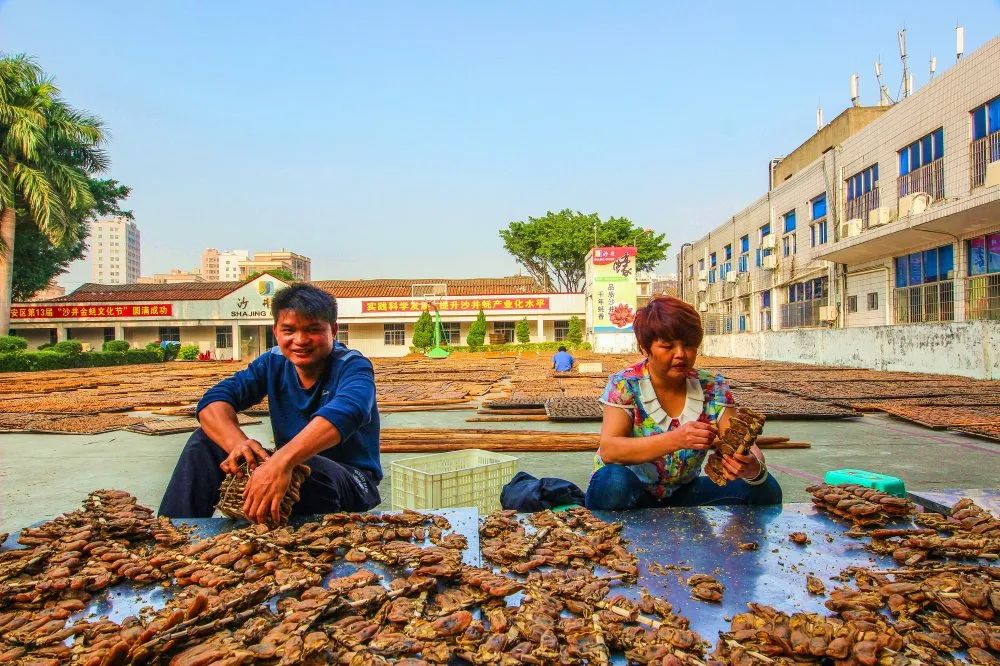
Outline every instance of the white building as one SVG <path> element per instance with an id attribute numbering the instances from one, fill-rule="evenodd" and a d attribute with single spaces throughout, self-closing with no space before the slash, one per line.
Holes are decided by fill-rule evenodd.
<path id="1" fill-rule="evenodd" d="M 122 217 L 116 217 L 108 219 L 91 222 L 90 233 L 90 255 L 92 266 L 92 281 L 99 284 L 129 284 L 136 283 L 140 276 L 140 231 L 135 223 Z"/>
<path id="2" fill-rule="evenodd" d="M 203 251 L 201 263 L 201 277 L 207 281 L 235 281 L 240 279 L 240 272 L 239 263 L 249 260 L 249 252 L 245 250 L 232 250 L 220 251 L 214 248 L 208 248 Z"/>
<path id="3" fill-rule="evenodd" d="M 1000 343 L 1000 43 L 998 36 L 908 97 L 889 107 L 850 108 L 771 168 L 771 189 L 705 236 L 682 246 L 678 257 L 681 297 L 700 308 L 706 331 L 704 353 L 803 362 L 1000 377 L 1000 359 L 992 352 Z"/>

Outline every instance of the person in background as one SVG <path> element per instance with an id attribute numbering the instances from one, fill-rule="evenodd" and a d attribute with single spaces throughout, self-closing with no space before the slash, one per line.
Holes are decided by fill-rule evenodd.
<path id="1" fill-rule="evenodd" d="M 574 360 L 573 355 L 569 354 L 565 346 L 560 346 L 557 352 L 553 357 L 553 369 L 557 372 L 567 372 L 571 370 L 574 364 Z"/>
<path id="2" fill-rule="evenodd" d="M 727 430 L 732 397 L 723 377 L 696 368 L 697 350 L 703 338 L 700 316 L 692 306 L 674 297 L 658 297 L 637 312 L 632 326 L 644 360 L 611 376 L 600 401 L 604 404 L 600 443 L 586 497 L 586 506 L 591 509 L 620 510 L 655 507 L 739 504 L 747 505 L 780 504 L 782 496 L 778 482 L 768 472 L 762 452 L 755 444 L 746 456 L 723 456 L 722 464 L 728 483 L 720 487 L 700 472 L 716 438 Z"/>
<path id="3" fill-rule="evenodd" d="M 254 360 L 247 367 L 209 389 L 198 404 L 197 413 L 201 426 L 190 438 L 181 453 L 159 509 L 159 514 L 175 518 L 210 517 L 219 499 L 219 487 L 225 474 L 240 474 L 244 462 L 251 472 L 245 489 L 243 511 L 253 522 L 278 521 L 280 504 L 290 484 L 293 468 L 303 462 L 312 470 L 300 489 L 300 500 L 293 506 L 293 515 L 367 511 L 381 502 L 377 487 L 382 477 L 379 449 L 380 428 L 372 363 L 359 352 L 336 342 L 337 301 L 328 293 L 309 284 L 296 284 L 279 291 L 272 300 L 273 330 L 278 346 Z M 257 440 L 247 437 L 238 424 L 237 413 L 258 403 L 267 396 L 276 451 L 269 454 Z"/>

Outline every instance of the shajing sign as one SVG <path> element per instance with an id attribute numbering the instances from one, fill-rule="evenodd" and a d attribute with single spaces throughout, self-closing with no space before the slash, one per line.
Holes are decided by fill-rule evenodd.
<path id="1" fill-rule="evenodd" d="M 521 310 L 549 310 L 549 298 L 545 297 L 535 298 L 503 298 L 497 299 L 481 298 L 459 299 L 445 299 L 433 302 L 441 312 L 462 311 L 468 311 L 473 312 L 481 309 L 486 311 Z M 363 300 L 362 305 L 362 313 L 413 312 L 420 312 L 428 310 L 429 306 L 427 301 L 410 300 L 387 300 L 371 301 Z"/>
<path id="2" fill-rule="evenodd" d="M 60 319 L 78 319 L 95 317 L 121 319 L 141 317 L 159 317 L 172 315 L 172 304 L 130 304 L 122 305 L 108 304 L 106 305 L 56 305 L 20 306 L 11 308 L 11 320 Z"/>

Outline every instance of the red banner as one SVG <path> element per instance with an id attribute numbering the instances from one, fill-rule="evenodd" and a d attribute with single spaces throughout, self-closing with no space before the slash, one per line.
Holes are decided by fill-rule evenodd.
<path id="1" fill-rule="evenodd" d="M 147 304 L 137 305 L 133 304 L 121 305 L 110 304 L 104 305 L 68 305 L 59 305 L 16 306 L 11 308 L 11 320 L 50 319 L 78 319 L 96 317 L 119 319 L 141 317 L 159 317 L 172 315 L 172 304 Z"/>
<path id="2" fill-rule="evenodd" d="M 474 312 L 481 309 L 485 311 L 510 310 L 549 310 L 549 298 L 543 296 L 537 298 L 511 298 L 493 299 L 481 298 L 459 299 L 444 299 L 434 303 L 441 312 L 464 311 Z M 362 301 L 362 313 L 411 312 L 421 312 L 429 309 L 428 301 L 404 300 L 381 300 L 377 301 Z"/>
<path id="3" fill-rule="evenodd" d="M 637 247 L 598 247 L 593 249 L 593 263 L 596 265 L 603 265 L 610 264 L 624 257 L 633 256 L 637 255 Z"/>

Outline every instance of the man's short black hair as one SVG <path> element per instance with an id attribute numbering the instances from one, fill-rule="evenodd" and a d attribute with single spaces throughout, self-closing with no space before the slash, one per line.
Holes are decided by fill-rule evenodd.
<path id="1" fill-rule="evenodd" d="M 560 346 L 558 349 L 559 352 L 566 352 L 567 350 L 568 349 L 564 346 Z"/>
<path id="2" fill-rule="evenodd" d="M 306 283 L 298 283 L 279 290 L 272 300 L 272 312 L 275 323 L 277 323 L 281 312 L 285 310 L 291 310 L 304 317 L 328 322 L 332 325 L 336 324 L 337 318 L 337 303 L 335 297 L 322 289 Z"/>

